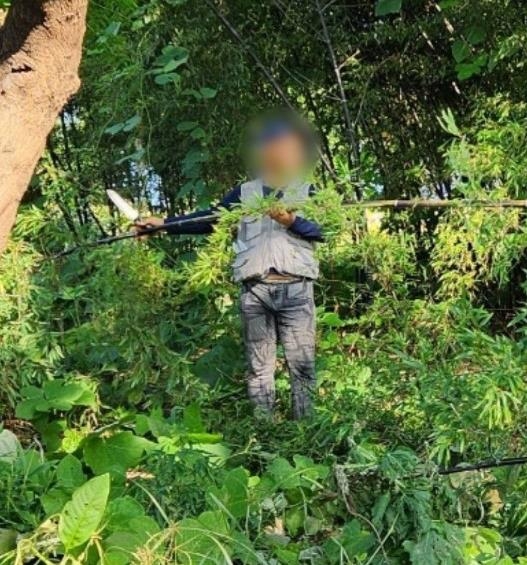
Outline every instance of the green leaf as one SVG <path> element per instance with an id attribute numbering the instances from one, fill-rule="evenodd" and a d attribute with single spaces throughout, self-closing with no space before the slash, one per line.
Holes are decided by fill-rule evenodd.
<path id="1" fill-rule="evenodd" d="M 375 15 L 378 17 L 400 12 L 402 7 L 402 0 L 377 0 L 375 8 Z"/>
<path id="2" fill-rule="evenodd" d="M 219 465 L 223 465 L 228 460 L 231 455 L 231 450 L 223 443 L 218 443 L 214 444 L 197 444 L 192 446 L 194 450 L 203 452 L 204 454 L 208 456 L 211 463 Z"/>
<path id="3" fill-rule="evenodd" d="M 246 516 L 248 509 L 248 472 L 241 467 L 229 471 L 225 476 L 221 489 L 214 487 L 210 489 L 209 494 L 212 505 L 218 507 L 219 510 L 226 510 L 226 512 L 235 518 L 241 518 Z"/>
<path id="4" fill-rule="evenodd" d="M 217 92 L 215 89 L 206 87 L 202 87 L 201 89 L 200 87 L 200 94 L 201 94 L 203 98 L 208 99 L 214 98 L 216 96 Z"/>
<path id="5" fill-rule="evenodd" d="M 40 399 L 27 399 L 17 404 L 15 412 L 16 417 L 21 419 L 30 420 L 34 418 L 37 411 L 37 407 L 40 406 L 43 401 Z M 47 403 L 44 404 L 47 406 Z"/>
<path id="6" fill-rule="evenodd" d="M 79 398 L 83 395 L 85 388 L 81 383 L 65 383 L 65 381 L 61 379 L 56 379 L 58 380 L 49 381 L 44 384 L 44 394 L 49 405 L 49 408 L 64 411 L 70 410 Z"/>
<path id="7" fill-rule="evenodd" d="M 9 430 L 5 429 L 0 432 L 0 461 L 13 462 L 18 456 L 21 451 L 21 447 L 19 442 L 16 436 Z"/>
<path id="8" fill-rule="evenodd" d="M 66 504 L 60 516 L 59 523 L 59 537 L 67 551 L 77 547 L 88 541 L 92 535 L 96 533 L 101 522 L 106 508 L 110 487 L 110 478 L 108 474 L 93 478 L 75 491 L 70 502 Z"/>
<path id="9" fill-rule="evenodd" d="M 403 547 L 408 553 L 412 564 L 417 565 L 421 565 L 425 563 L 428 565 L 455 565 L 464 561 L 461 552 L 461 547 L 464 541 L 464 535 L 462 529 L 447 523 L 436 523 L 431 529 L 419 537 L 418 542 L 413 542 L 408 540 L 403 543 Z"/>
<path id="10" fill-rule="evenodd" d="M 320 479 L 324 479 L 329 473 L 329 468 L 324 465 L 314 463 L 312 459 L 299 455 L 293 456 L 294 468 L 285 458 L 279 457 L 272 462 L 268 469 L 268 473 L 273 479 L 278 489 L 293 489 L 299 487 L 311 488 L 316 488 L 317 483 Z"/>
<path id="11" fill-rule="evenodd" d="M 336 312 L 326 312 L 320 317 L 319 321 L 321 325 L 331 327 L 340 327 L 344 325 L 344 323 Z"/>
<path id="12" fill-rule="evenodd" d="M 354 557 L 359 557 L 365 555 L 376 543 L 375 537 L 367 531 L 362 529 L 361 525 L 356 519 L 345 525 L 340 536 L 329 540 L 324 546 L 325 552 L 329 557 L 333 557 L 333 562 L 340 562 L 343 551 L 348 560 L 352 561 Z M 360 558 L 358 561 L 361 562 Z"/>
<path id="13" fill-rule="evenodd" d="M 470 28 L 469 29 L 466 34 L 467 41 L 472 45 L 477 45 L 484 41 L 486 37 L 486 30 L 480 26 L 475 25 Z"/>
<path id="14" fill-rule="evenodd" d="M 148 449 L 154 445 L 146 439 L 136 436 L 130 431 L 117 433 L 107 438 L 106 437 L 92 436 L 86 440 L 84 448 L 84 455 L 86 463 L 90 466 L 94 473 L 98 475 L 105 473 L 109 473 L 122 475 L 130 468 L 138 464 L 146 449 Z"/>
<path id="15" fill-rule="evenodd" d="M 462 39 L 457 39 L 452 45 L 452 54 L 456 62 L 459 63 L 465 60 L 470 56 L 471 52 L 470 46 Z"/>
<path id="16" fill-rule="evenodd" d="M 297 506 L 286 510 L 285 515 L 285 524 L 288 534 L 292 536 L 296 536 L 301 529 L 303 528 L 305 519 L 305 515 L 304 508 L 300 506 Z"/>
<path id="17" fill-rule="evenodd" d="M 378 497 L 376 501 L 372 510 L 372 523 L 379 529 L 381 529 L 382 520 L 386 512 L 388 505 L 390 501 L 390 493 L 386 492 Z"/>
<path id="18" fill-rule="evenodd" d="M 43 389 L 38 387 L 32 386 L 29 386 L 21 388 L 20 393 L 21 396 L 26 399 L 39 399 L 43 398 L 44 392 L 43 394 Z"/>
<path id="19" fill-rule="evenodd" d="M 86 478 L 83 472 L 81 462 L 74 456 L 68 453 L 59 463 L 56 470 L 57 480 L 57 484 L 67 489 L 73 489 L 78 487 L 85 482 Z"/>
<path id="20" fill-rule="evenodd" d="M 155 77 L 155 83 L 161 86 L 164 86 L 170 83 L 173 83 L 178 76 L 178 75 L 177 75 L 173 73 L 169 74 L 161 74 Z"/>
<path id="21" fill-rule="evenodd" d="M 162 55 L 157 58 L 154 64 L 159 67 L 164 67 L 168 65 L 172 65 L 175 63 L 176 65 L 174 69 L 184 64 L 188 61 L 189 53 L 185 48 L 181 47 L 177 47 L 173 45 L 169 45 L 162 49 Z"/>
<path id="22" fill-rule="evenodd" d="M 136 114 L 125 122 L 123 129 L 124 132 L 129 132 L 136 128 L 141 122 L 141 118 L 140 116 Z"/>
<path id="23" fill-rule="evenodd" d="M 205 432 L 205 427 L 202 421 L 200 408 L 197 403 L 193 403 L 185 407 L 183 415 L 183 422 L 188 432 L 197 433 Z"/>
<path id="24" fill-rule="evenodd" d="M 71 498 L 71 492 L 69 492 L 65 489 L 61 488 L 53 488 L 41 496 L 41 503 L 47 516 L 51 516 L 60 513 L 66 504 Z"/>
<path id="25" fill-rule="evenodd" d="M 108 127 L 104 130 L 104 132 L 110 135 L 115 135 L 123 131 L 124 125 L 123 123 L 119 123 Z"/>
<path id="26" fill-rule="evenodd" d="M 456 64 L 456 68 L 458 79 L 462 81 L 470 79 L 472 77 L 481 73 L 481 66 L 475 63 L 461 63 L 457 65 Z"/>
<path id="27" fill-rule="evenodd" d="M 115 21 L 110 23 L 106 29 L 105 28 L 104 34 L 108 36 L 115 36 L 118 34 L 121 27 L 121 23 L 119 22 L 115 22 Z"/>
<path id="28" fill-rule="evenodd" d="M 251 541 L 244 533 L 237 531 L 233 531 L 231 534 L 234 545 L 233 549 L 234 551 L 233 557 L 238 559 L 245 565 L 262 565 L 262 559 L 257 553 Z"/>
<path id="29" fill-rule="evenodd" d="M 448 133 L 452 135 L 457 137 L 461 137 L 461 133 L 459 129 L 456 124 L 454 115 L 451 109 L 449 108 L 442 111 L 440 117 L 437 118 L 442 128 Z"/>
<path id="30" fill-rule="evenodd" d="M 194 129 L 200 125 L 196 122 L 192 121 L 182 121 L 184 122 L 180 122 L 177 126 L 177 130 L 182 132 L 186 131 L 190 131 Z"/>
<path id="31" fill-rule="evenodd" d="M 127 496 L 116 498 L 109 502 L 107 513 L 107 529 L 110 531 L 117 531 L 126 527 L 131 521 L 133 519 L 144 515 L 144 510 L 140 503 L 131 497 Z"/>
<path id="32" fill-rule="evenodd" d="M 196 519 L 185 519 L 180 522 L 176 533 L 177 563 L 192 565 L 197 562 L 203 565 L 216 565 L 220 563 L 228 563 L 232 549 L 225 543 L 230 531 L 224 514 L 220 511 L 214 512 L 208 511 L 203 513 Z"/>
<path id="33" fill-rule="evenodd" d="M 0 556 L 16 548 L 18 532 L 16 530 L 0 528 Z"/>
<path id="34" fill-rule="evenodd" d="M 193 130 L 192 129 L 191 136 L 192 138 L 197 140 L 199 139 L 203 139 L 206 137 L 206 133 L 204 129 L 199 127 Z"/>

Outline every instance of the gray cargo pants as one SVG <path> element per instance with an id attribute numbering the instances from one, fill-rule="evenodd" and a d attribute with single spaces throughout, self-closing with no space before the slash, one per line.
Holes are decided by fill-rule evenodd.
<path id="1" fill-rule="evenodd" d="M 274 377 L 276 361 L 277 341 L 282 344 L 291 379 L 293 410 L 294 417 L 298 419 L 311 414 L 316 385 L 315 368 L 315 312 L 312 281 L 304 280 L 298 282 L 278 283 L 246 282 L 243 286 L 241 298 L 241 307 L 246 356 L 248 365 L 248 392 L 250 400 L 262 411 L 269 413 L 273 410 L 275 402 L 275 386 Z"/>

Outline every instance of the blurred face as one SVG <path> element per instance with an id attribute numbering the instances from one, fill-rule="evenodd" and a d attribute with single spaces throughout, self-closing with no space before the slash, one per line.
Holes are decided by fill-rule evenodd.
<path id="1" fill-rule="evenodd" d="M 273 139 L 264 142 L 256 151 L 257 166 L 264 181 L 269 185 L 275 187 L 283 186 L 300 177 L 304 174 L 307 166 L 306 151 L 303 141 L 298 134 L 292 132 L 290 133 L 284 133 Z"/>

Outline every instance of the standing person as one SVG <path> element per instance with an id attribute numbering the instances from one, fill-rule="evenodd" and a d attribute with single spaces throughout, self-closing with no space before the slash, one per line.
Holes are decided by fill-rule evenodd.
<path id="1" fill-rule="evenodd" d="M 145 219 L 139 228 L 209 215 L 220 208 L 229 208 L 238 203 L 248 204 L 262 197 L 275 197 L 278 205 L 263 217 L 244 217 L 240 223 L 234 247 L 236 256 L 233 265 L 234 280 L 242 284 L 241 309 L 244 341 L 248 368 L 248 394 L 257 411 L 263 415 L 272 415 L 275 403 L 275 373 L 277 342 L 281 342 L 291 379 L 293 414 L 296 420 L 311 415 L 316 386 L 315 367 L 315 308 L 312 282 L 318 278 L 318 265 L 314 255 L 314 244 L 323 240 L 320 226 L 287 209 L 301 203 L 313 195 L 313 186 L 303 180 L 315 154 L 315 142 L 309 126 L 295 115 L 277 114 L 261 121 L 253 127 L 249 141 L 252 165 L 259 174 L 255 179 L 238 186 L 225 196 L 217 208 L 182 216 L 163 219 L 154 217 Z M 208 234 L 214 229 L 211 223 L 205 221 L 181 226 L 167 226 L 167 232 L 173 234 Z"/>

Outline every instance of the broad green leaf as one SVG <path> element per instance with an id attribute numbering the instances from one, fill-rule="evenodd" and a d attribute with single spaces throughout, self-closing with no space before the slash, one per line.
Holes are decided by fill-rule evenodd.
<path id="1" fill-rule="evenodd" d="M 110 135 L 115 135 L 121 132 L 123 132 L 122 131 L 124 127 L 124 123 L 119 123 L 108 127 L 105 129 L 105 133 L 109 134 Z"/>
<path id="2" fill-rule="evenodd" d="M 182 121 L 184 122 L 180 122 L 177 126 L 177 130 L 180 131 L 190 131 L 194 129 L 200 125 L 196 122 L 192 121 Z"/>
<path id="3" fill-rule="evenodd" d="M 230 471 L 225 475 L 221 488 L 211 488 L 209 494 L 211 501 L 211 506 L 225 511 L 230 515 L 236 518 L 241 518 L 247 515 L 248 507 L 248 501 L 249 497 L 248 490 L 248 472 L 241 467 Z"/>
<path id="4" fill-rule="evenodd" d="M 59 537 L 67 551 L 80 546 L 89 540 L 91 536 L 95 534 L 102 520 L 106 508 L 110 487 L 110 478 L 108 473 L 90 480 L 75 491 L 70 502 L 66 504 L 60 516 L 59 523 Z"/>
<path id="5" fill-rule="evenodd" d="M 66 420 L 62 419 L 50 419 L 47 414 L 45 414 L 33 420 L 33 424 L 40 434 L 48 452 L 54 452 L 60 449 L 63 445 L 63 436 L 67 433 L 66 424 Z"/>
<path id="6" fill-rule="evenodd" d="M 223 443 L 208 443 L 206 444 L 194 444 L 192 447 L 194 450 L 202 452 L 208 456 L 211 462 L 222 466 L 231 455 L 231 451 L 229 447 Z"/>
<path id="7" fill-rule="evenodd" d="M 123 129 L 124 132 L 129 132 L 136 128 L 141 122 L 141 116 L 140 116 L 136 114 L 125 122 Z"/>
<path id="8" fill-rule="evenodd" d="M 205 432 L 205 428 L 202 420 L 200 407 L 197 403 L 193 403 L 185 407 L 183 415 L 183 422 L 188 432 L 197 433 Z"/>
<path id="9" fill-rule="evenodd" d="M 168 45 L 162 51 L 162 55 L 155 60 L 155 65 L 162 68 L 163 72 L 168 73 L 176 69 L 188 61 L 189 54 L 187 50 L 181 47 L 177 47 L 172 45 Z"/>
<path id="10" fill-rule="evenodd" d="M 21 388 L 20 393 L 21 397 L 25 398 L 26 399 L 38 399 L 42 398 L 44 394 L 43 389 L 38 387 L 32 386 L 29 386 Z"/>
<path id="11" fill-rule="evenodd" d="M 67 489 L 73 489 L 80 486 L 85 482 L 86 478 L 83 472 L 81 462 L 74 456 L 68 453 L 59 463 L 56 470 L 57 480 L 57 484 Z"/>
<path id="12" fill-rule="evenodd" d="M 325 326 L 332 327 L 340 327 L 344 325 L 344 322 L 339 316 L 336 312 L 325 312 L 319 319 L 320 324 Z"/>
<path id="13" fill-rule="evenodd" d="M 188 433 L 184 434 L 184 438 L 190 443 L 195 444 L 215 444 L 221 442 L 223 438 L 222 434 L 202 433 Z"/>
<path id="14" fill-rule="evenodd" d="M 21 451 L 21 447 L 16 435 L 9 430 L 5 429 L 0 432 L 0 461 L 13 462 L 17 458 Z"/>
<path id="15" fill-rule="evenodd" d="M 97 475 L 107 473 L 124 474 L 126 470 L 138 464 L 146 449 L 152 448 L 153 444 L 146 439 L 136 436 L 130 431 L 117 433 L 107 438 L 106 437 L 92 436 L 86 440 L 84 448 L 84 456 L 86 462 Z"/>
<path id="16" fill-rule="evenodd" d="M 479 26 L 475 25 L 468 29 L 466 35 L 467 41 L 472 45 L 477 45 L 484 41 L 486 37 L 486 30 Z"/>
<path id="17" fill-rule="evenodd" d="M 121 27 L 121 23 L 120 22 L 116 22 L 114 21 L 109 24 L 104 33 L 109 36 L 115 36 L 118 34 Z"/>
<path id="18" fill-rule="evenodd" d="M 42 399 L 35 398 L 37 399 L 27 399 L 22 401 L 18 403 L 16 407 L 15 412 L 16 417 L 21 419 L 30 420 L 34 418 L 37 412 L 38 406 L 42 406 Z M 46 401 L 43 405 L 47 406 Z"/>
<path id="19" fill-rule="evenodd" d="M 197 140 L 199 139 L 203 139 L 206 137 L 206 133 L 204 129 L 199 127 L 193 130 L 192 129 L 191 136 L 192 138 Z"/>
<path id="20" fill-rule="evenodd" d="M 343 557 L 345 562 L 353 562 L 355 558 L 365 555 L 370 549 L 376 545 L 376 540 L 374 535 L 363 529 L 361 525 L 357 520 L 353 520 L 344 526 L 340 535 L 331 539 L 325 543 L 324 547 L 326 556 L 333 558 L 332 562 L 341 563 Z M 360 558 L 358 561 L 363 562 Z"/>
<path id="21" fill-rule="evenodd" d="M 47 516 L 51 516 L 60 513 L 66 504 L 71 498 L 71 492 L 63 488 L 54 488 L 43 494 L 40 500 L 45 512 Z"/>
<path id="22" fill-rule="evenodd" d="M 217 92 L 215 89 L 206 87 L 202 87 L 201 89 L 200 87 L 200 94 L 201 94 L 203 98 L 208 99 L 213 98 L 216 96 Z"/>
<path id="23" fill-rule="evenodd" d="M 54 381 L 49 381 L 44 384 L 44 394 L 49 404 L 49 408 L 63 411 L 70 410 L 74 405 L 76 400 L 82 396 L 85 390 L 84 386 L 79 383 L 67 383 L 62 380 L 52 380 Z"/>
<path id="24" fill-rule="evenodd" d="M 109 502 L 107 512 L 107 529 L 110 531 L 117 531 L 121 529 L 133 519 L 144 515 L 144 509 L 139 502 L 128 496 L 113 499 Z"/>
<path id="25" fill-rule="evenodd" d="M 454 58 L 457 63 L 460 63 L 465 60 L 470 56 L 471 52 L 470 46 L 462 39 L 457 39 L 452 45 L 452 53 Z"/>
<path id="26" fill-rule="evenodd" d="M 250 539 L 244 534 L 238 531 L 231 532 L 231 534 L 234 544 L 233 551 L 234 549 L 233 557 L 238 559 L 245 565 L 262 565 L 266 562 L 257 553 Z"/>
<path id="27" fill-rule="evenodd" d="M 421 565 L 425 563 L 428 565 L 456 565 L 462 562 L 462 545 L 464 541 L 463 531 L 459 528 L 446 523 L 438 524 L 419 537 L 416 542 L 408 540 L 403 543 L 403 547 L 409 554 L 410 560 L 413 565 Z"/>
<path id="28" fill-rule="evenodd" d="M 303 528 L 305 519 L 305 512 L 303 506 L 297 506 L 286 510 L 285 515 L 285 524 L 288 534 L 292 536 L 296 536 L 301 529 Z"/>
<path id="29" fill-rule="evenodd" d="M 481 66 L 477 64 L 473 63 L 461 63 L 457 65 L 456 64 L 456 68 L 458 79 L 462 81 L 470 79 L 472 77 L 481 73 Z"/>
<path id="30" fill-rule="evenodd" d="M 402 0 L 377 0 L 375 8 L 375 15 L 378 17 L 400 12 L 402 7 Z"/>
<path id="31" fill-rule="evenodd" d="M 172 73 L 170 74 L 161 74 L 155 77 L 155 83 L 161 86 L 164 86 L 170 83 L 173 83 L 174 81 L 177 77 L 178 76 Z"/>
<path id="32" fill-rule="evenodd" d="M 228 544 L 229 530 L 224 514 L 220 511 L 214 512 L 207 511 L 203 513 L 196 519 L 184 519 L 179 523 L 176 535 L 176 542 L 178 563 L 189 565 L 196 563 L 203 565 L 216 565 L 220 563 L 228 563 L 231 556 L 232 550 Z"/>
<path id="33" fill-rule="evenodd" d="M 16 548 L 18 532 L 16 530 L 0 528 L 0 556 Z"/>

